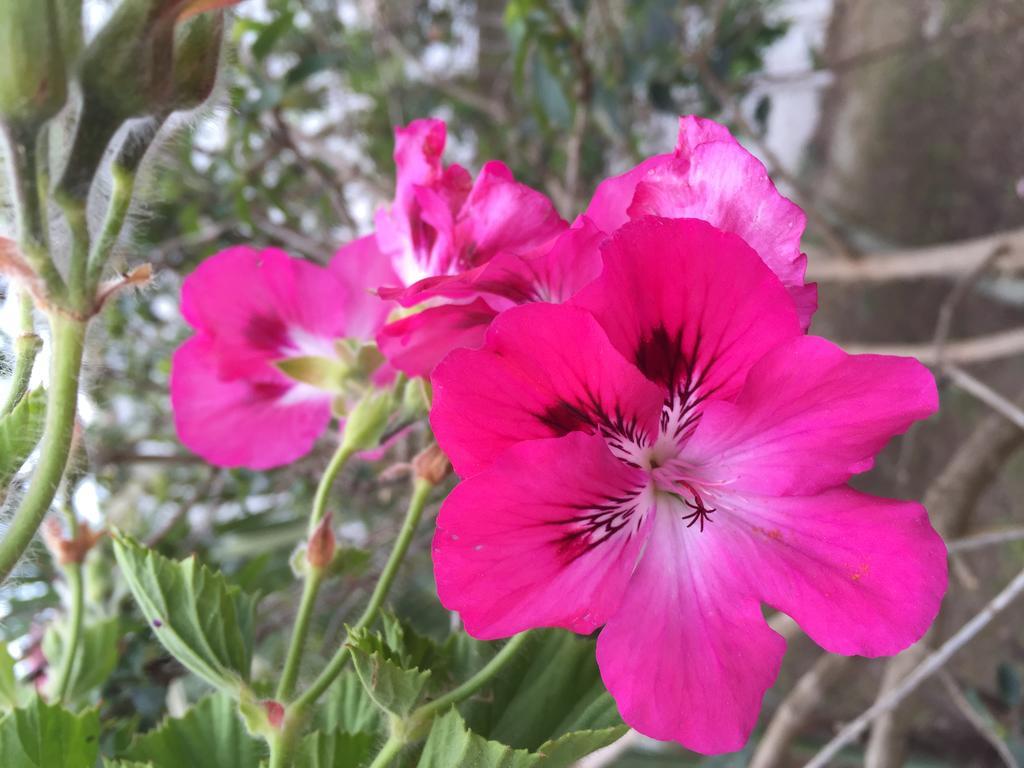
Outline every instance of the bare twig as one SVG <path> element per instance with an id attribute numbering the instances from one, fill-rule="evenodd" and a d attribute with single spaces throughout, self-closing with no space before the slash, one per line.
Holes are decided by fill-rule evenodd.
<path id="1" fill-rule="evenodd" d="M 947 543 L 947 549 L 950 554 L 956 554 L 1002 544 L 1024 540 L 1024 528 L 1007 528 L 1002 530 L 986 531 L 953 540 Z"/>
<path id="2" fill-rule="evenodd" d="M 757 746 L 748 768 L 773 768 L 783 764 L 787 757 L 790 745 L 806 724 L 807 720 L 822 704 L 835 684 L 855 663 L 855 658 L 824 653 L 820 656 L 811 668 L 799 680 L 775 711 L 763 736 Z"/>
<path id="3" fill-rule="evenodd" d="M 853 741 L 870 726 L 875 719 L 892 710 L 916 690 L 919 685 L 943 667 L 954 655 L 971 641 L 1024 591 L 1024 569 L 983 609 L 937 650 L 930 655 L 895 687 L 877 700 L 871 707 L 847 725 L 806 764 L 805 768 L 825 768 L 830 760 L 846 745 Z"/>
<path id="4" fill-rule="evenodd" d="M 973 706 L 948 670 L 944 669 L 939 672 L 939 679 L 946 689 L 953 703 L 965 718 L 994 749 L 1008 768 L 1020 768 L 1020 765 L 1007 745 L 980 713 Z"/>
<path id="5" fill-rule="evenodd" d="M 971 270 L 962 274 L 940 307 L 937 318 L 933 341 L 935 348 L 935 356 L 940 368 L 944 368 L 946 363 L 945 356 L 945 349 L 955 314 L 961 303 L 973 290 L 977 283 L 993 264 L 1008 253 L 1008 247 L 1004 244 L 999 244 L 988 254 Z"/>
<path id="6" fill-rule="evenodd" d="M 993 271 L 1000 274 L 1011 274 L 1024 271 L 1024 228 L 973 239 L 932 246 L 862 256 L 855 261 L 832 258 L 809 248 L 808 279 L 824 282 L 882 282 L 928 278 L 953 278 L 974 272 L 980 264 L 990 259 L 997 250 L 1005 249 L 1006 254 L 991 265 Z"/>
<path id="7" fill-rule="evenodd" d="M 1009 400 L 980 380 L 954 365 L 945 366 L 944 374 L 956 385 L 987 405 L 996 412 L 1002 415 L 1020 428 L 1024 430 L 1024 411 Z"/>
<path id="8" fill-rule="evenodd" d="M 947 364 L 964 365 L 1008 358 L 1024 354 L 1024 327 L 970 338 L 948 341 L 944 348 L 944 360 Z M 857 354 L 868 353 L 914 357 L 926 364 L 935 366 L 939 363 L 933 342 L 918 344 L 891 344 L 883 345 L 854 343 L 843 343 L 844 348 L 849 352 Z"/>

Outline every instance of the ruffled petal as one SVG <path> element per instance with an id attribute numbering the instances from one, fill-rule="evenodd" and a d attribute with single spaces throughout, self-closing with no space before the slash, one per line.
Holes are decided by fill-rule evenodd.
<path id="1" fill-rule="evenodd" d="M 656 739 L 677 741 L 689 749 L 706 754 L 736 751 L 744 746 L 757 720 L 764 693 L 776 680 L 786 642 L 767 626 L 758 601 L 738 578 L 748 564 L 713 546 L 711 532 L 699 533 L 680 524 L 676 518 L 685 511 L 659 507 L 641 561 L 627 587 L 622 602 L 598 637 L 597 657 L 603 679 L 625 722 L 641 733 Z"/>
<path id="2" fill-rule="evenodd" d="M 800 242 L 807 218 L 799 207 L 779 193 L 761 162 L 736 141 L 725 127 L 713 121 L 692 116 L 680 117 L 679 137 L 675 153 L 650 158 L 627 173 L 604 182 L 597 189 L 587 212 L 599 226 L 610 232 L 632 219 L 650 215 L 671 218 L 694 218 L 704 220 L 725 231 L 739 235 L 753 248 L 786 287 L 797 306 L 802 328 L 808 328 L 817 303 L 816 285 L 805 283 L 806 257 L 800 252 Z"/>
<path id="3" fill-rule="evenodd" d="M 452 461 L 456 472 L 465 477 L 480 471 L 508 447 L 520 441 L 564 435 L 574 431 L 600 432 L 613 444 L 623 448 L 647 442 L 655 433 L 666 390 L 649 381 L 614 348 L 601 328 L 588 312 L 565 305 L 538 303 L 513 308 L 499 315 L 490 327 L 482 350 L 454 350 L 433 372 L 434 397 L 430 420 L 439 443 Z"/>
<path id="4" fill-rule="evenodd" d="M 474 349 L 483 345 L 487 327 L 498 313 L 480 298 L 470 303 L 443 305 L 426 309 L 391 323 L 382 328 L 377 337 L 378 344 L 382 353 L 394 367 L 410 376 L 429 376 L 437 364 L 453 349 L 465 348 Z"/>
<path id="5" fill-rule="evenodd" d="M 934 620 L 947 586 L 946 547 L 920 504 L 874 497 L 842 486 L 811 497 L 724 496 L 717 503 L 715 521 L 703 535 L 718 546 L 722 557 L 728 557 L 745 576 L 751 590 L 759 599 L 794 618 L 813 640 L 830 652 L 871 657 L 896 654 L 920 639 Z"/>
<path id="6" fill-rule="evenodd" d="M 507 306 L 538 301 L 557 303 L 565 302 L 601 273 L 602 263 L 599 247 L 607 236 L 582 216 L 579 221 L 552 241 L 526 254 L 506 251 L 499 253 L 483 265 L 460 274 L 428 277 L 406 288 L 386 289 L 380 292 L 383 297 L 396 300 L 404 306 L 412 306 L 437 297 L 462 300 L 485 296 L 490 300 L 503 300 Z"/>
<path id="7" fill-rule="evenodd" d="M 823 338 L 797 337 L 771 351 L 752 368 L 736 403 L 713 402 L 707 405 L 693 435 L 683 450 L 683 461 L 708 468 L 710 476 L 746 493 L 807 495 L 846 482 L 850 476 L 871 469 L 875 456 L 890 438 L 905 431 L 914 421 L 928 417 L 938 409 L 938 396 L 933 375 L 915 359 L 878 355 L 850 355 Z"/>
<path id="8" fill-rule="evenodd" d="M 319 435 L 323 432 L 331 418 L 330 396 L 292 383 L 268 367 L 262 378 L 226 380 L 218 375 L 218 354 L 209 338 L 199 334 L 186 341 L 175 353 L 172 360 L 170 388 L 175 424 L 180 440 L 191 450 L 213 464 L 226 467 L 243 467 L 260 470 L 288 464 L 309 452 Z"/>
<path id="9" fill-rule="evenodd" d="M 439 515 L 432 551 L 439 598 L 447 609 L 459 612 L 469 635 L 482 639 L 505 637 L 533 627 L 555 626 L 586 634 L 603 624 L 616 610 L 647 535 L 650 498 L 644 473 L 616 460 L 600 437 L 574 433 L 561 438 L 524 442 L 513 447 L 486 471 L 460 483 L 445 501 Z"/>
<path id="10" fill-rule="evenodd" d="M 513 179 L 510 171 L 501 162 L 491 161 L 482 168 L 459 216 L 456 235 L 460 251 L 461 269 L 468 269 L 486 262 L 501 250 L 524 254 L 550 241 L 568 227 L 567 223 L 561 218 L 551 202 L 545 195 Z"/>
<path id="11" fill-rule="evenodd" d="M 605 267 L 601 276 L 581 291 L 570 303 L 592 311 L 616 347 L 651 379 L 665 385 L 690 405 L 712 398 L 729 398 L 738 391 L 752 365 L 778 344 L 802 333 L 792 301 L 776 277 L 741 239 L 699 220 L 647 218 L 624 225 L 602 248 Z"/>

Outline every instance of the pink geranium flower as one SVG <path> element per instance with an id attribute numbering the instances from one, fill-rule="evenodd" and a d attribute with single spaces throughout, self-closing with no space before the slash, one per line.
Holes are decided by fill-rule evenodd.
<path id="1" fill-rule="evenodd" d="M 369 291 L 358 270 L 364 243 L 357 241 L 341 251 L 332 270 L 291 257 L 276 249 L 259 250 L 246 246 L 232 247 L 206 260 L 183 282 L 181 306 L 186 320 L 196 331 L 173 355 L 170 388 L 176 430 L 183 443 L 205 459 L 220 466 L 264 469 L 289 463 L 307 453 L 332 419 L 332 403 L 340 391 L 311 384 L 283 373 L 281 363 L 304 359 L 336 366 L 340 378 L 345 376 L 342 339 L 370 340 L 383 322 L 388 307 Z"/>
<path id="2" fill-rule="evenodd" d="M 646 218 L 624 225 L 603 248 L 604 271 L 567 305 L 535 304 L 508 309 L 493 322 L 482 350 L 455 350 L 435 370 L 432 422 L 438 440 L 463 479 L 441 508 L 432 552 L 441 603 L 460 614 L 470 635 L 483 639 L 505 637 L 534 627 L 557 626 L 586 634 L 602 627 L 596 651 L 603 678 L 625 721 L 643 733 L 709 754 L 740 749 L 753 729 L 764 693 L 777 676 L 785 643 L 765 622 L 763 603 L 791 615 L 815 642 L 831 652 L 872 656 L 896 653 L 920 638 L 936 615 L 946 584 L 945 549 L 919 504 L 868 496 L 845 485 L 850 476 L 867 470 L 888 439 L 937 409 L 937 393 L 931 374 L 914 360 L 872 355 L 850 356 L 829 342 L 804 335 L 791 295 L 758 254 L 739 238 L 697 220 Z"/>
<path id="3" fill-rule="evenodd" d="M 626 173 L 606 180 L 598 186 L 585 214 L 600 228 L 611 233 L 631 219 L 651 215 L 673 218 L 694 218 L 704 220 L 725 231 L 737 234 L 751 246 L 785 286 L 797 305 L 801 327 L 808 328 L 817 303 L 816 285 L 805 283 L 806 256 L 801 253 L 800 242 L 807 219 L 800 208 L 777 191 L 762 163 L 739 144 L 726 128 L 714 121 L 693 116 L 682 116 L 680 122 L 677 145 L 674 152 L 651 157 Z"/>
<path id="4" fill-rule="evenodd" d="M 480 346 L 489 323 L 501 310 L 531 301 L 565 302 L 600 272 L 599 246 L 605 237 L 633 218 L 647 215 L 701 219 L 742 237 L 782 281 L 796 304 L 802 328 L 807 329 L 817 303 L 816 285 L 804 283 L 806 260 L 799 245 L 806 221 L 801 209 L 778 192 L 760 161 L 744 149 L 721 124 L 689 115 L 681 118 L 678 143 L 675 152 L 651 157 L 630 171 L 600 183 L 586 212 L 568 232 L 533 249 L 502 252 L 476 268 L 451 274 L 439 271 L 402 289 L 383 290 L 380 294 L 409 308 L 425 302 L 444 303 L 386 326 L 378 338 L 382 350 L 393 364 L 410 375 L 427 375 L 451 348 Z"/>
<path id="5" fill-rule="evenodd" d="M 484 263 L 500 251 L 525 252 L 548 241 L 567 226 L 545 196 L 529 187 L 516 181 L 507 166 L 497 161 L 486 162 L 475 181 L 460 165 L 443 166 L 442 159 L 446 138 L 445 122 L 433 119 L 419 119 L 395 130 L 396 193 L 392 204 L 379 210 L 376 219 L 376 241 L 382 253 L 389 257 L 403 285 L 409 285 L 425 277 L 456 274 Z"/>

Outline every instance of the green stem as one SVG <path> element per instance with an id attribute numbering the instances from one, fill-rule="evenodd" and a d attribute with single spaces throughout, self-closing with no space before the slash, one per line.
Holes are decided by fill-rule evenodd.
<path id="1" fill-rule="evenodd" d="M 352 629 L 358 630 L 366 627 L 374 620 L 390 589 L 410 545 L 433 485 L 426 480 L 417 478 L 405 519 L 388 560 L 363 613 Z M 300 714 L 314 703 L 328 689 L 344 668 L 348 660 L 349 654 L 347 644 L 343 644 L 310 687 L 294 702 L 294 710 Z"/>
<path id="2" fill-rule="evenodd" d="M 62 479 L 70 451 L 74 431 L 79 381 L 85 341 L 86 327 L 83 321 L 56 312 L 50 316 L 51 340 L 52 345 L 51 356 L 50 383 L 44 429 L 38 462 L 27 491 L 11 520 L 0 546 L 0 585 L 6 580 L 30 544 L 49 508 Z"/>
<path id="3" fill-rule="evenodd" d="M 62 207 L 71 235 L 71 253 L 68 276 L 70 306 L 77 315 L 87 317 L 92 314 L 94 296 L 86 282 L 89 253 L 89 232 L 84 201 L 72 200 L 62 202 Z"/>
<path id="4" fill-rule="evenodd" d="M 398 755 L 404 747 L 404 743 L 402 739 L 395 736 L 391 735 L 382 747 L 380 751 L 368 768 L 386 768 Z"/>
<path id="5" fill-rule="evenodd" d="M 70 593 L 70 607 L 68 633 L 66 637 L 59 672 L 53 688 L 58 702 L 62 703 L 66 701 L 72 679 L 72 674 L 81 638 L 83 622 L 84 588 L 81 564 L 72 562 L 66 564 L 63 568 Z"/>
<path id="6" fill-rule="evenodd" d="M 23 255 L 44 283 L 50 297 L 58 299 L 64 295 L 66 288 L 64 281 L 52 260 L 46 247 L 47 237 L 44 224 L 45 220 L 43 205 L 45 194 L 38 186 L 40 179 L 37 167 L 38 131 L 0 123 L 0 128 L 6 139 L 9 159 L 10 184 L 15 215 L 19 225 L 19 245 Z"/>
<path id="7" fill-rule="evenodd" d="M 488 663 L 469 679 L 453 690 L 415 710 L 410 717 L 411 722 L 425 723 L 435 716 L 470 697 L 490 682 L 507 663 L 515 657 L 532 636 L 530 633 L 522 633 L 510 639 Z"/>
<path id="8" fill-rule="evenodd" d="M 287 654 L 285 664 L 276 694 L 276 699 L 283 703 L 293 695 L 296 684 L 314 607 L 323 578 L 323 572 L 307 562 L 307 574 L 304 582 L 301 600 Z M 340 444 L 320 479 L 313 501 L 307 534 L 312 535 L 318 525 L 323 519 L 327 510 L 327 503 L 334 481 L 351 456 L 353 452 L 342 444 Z"/>
<path id="9" fill-rule="evenodd" d="M 88 259 L 88 284 L 94 291 L 102 276 L 102 272 L 123 228 L 134 192 L 135 180 L 135 173 L 124 173 L 115 169 L 113 175 L 113 184 L 107 210 L 100 231 L 89 252 Z"/>
<path id="10" fill-rule="evenodd" d="M 293 695 L 296 684 L 314 607 L 323 578 L 322 573 L 319 569 L 310 568 L 304 582 L 302 596 L 287 654 L 285 664 L 275 697 L 277 701 L 284 703 Z"/>
<path id="11" fill-rule="evenodd" d="M 41 339 L 34 333 L 33 302 L 28 291 L 22 291 L 18 298 L 20 305 L 20 332 L 14 343 L 16 359 L 11 381 L 11 386 L 6 401 L 0 409 L 0 419 L 10 413 L 18 404 L 27 392 L 36 357 L 41 346 Z"/>
<path id="12" fill-rule="evenodd" d="M 69 562 L 62 565 L 63 570 L 70 594 L 70 605 L 68 630 L 64 645 L 61 663 L 53 689 L 56 693 L 58 703 L 63 703 L 67 698 L 82 631 L 84 598 L 84 582 L 81 564 L 77 562 Z M 65 515 L 67 522 L 69 539 L 76 540 L 78 535 L 78 522 L 70 498 L 68 498 L 65 507 Z"/>
<path id="13" fill-rule="evenodd" d="M 324 517 L 331 488 L 337 476 L 355 451 L 339 443 L 339 446 L 325 470 L 318 485 L 314 498 L 308 528 L 308 534 L 312 534 Z"/>

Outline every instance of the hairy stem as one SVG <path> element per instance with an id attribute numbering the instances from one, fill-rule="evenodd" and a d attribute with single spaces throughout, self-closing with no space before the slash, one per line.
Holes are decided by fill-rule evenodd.
<path id="1" fill-rule="evenodd" d="M 45 196 L 38 186 L 40 178 L 37 167 L 38 135 L 36 131 L 0 123 L 0 130 L 6 138 L 9 160 L 9 171 L 11 195 L 19 231 L 18 235 L 19 245 L 24 256 L 45 285 L 49 297 L 59 299 L 65 294 L 66 286 L 46 247 L 47 237 L 43 204 Z"/>
<path id="2" fill-rule="evenodd" d="M 374 759 L 368 768 L 387 768 L 398 755 L 404 747 L 404 743 L 402 739 L 394 735 L 390 736 Z"/>
<path id="3" fill-rule="evenodd" d="M 410 545 L 433 485 L 424 479 L 417 479 L 409 505 L 405 520 L 388 560 L 363 613 L 352 629 L 358 630 L 366 627 L 371 623 L 385 600 Z M 328 689 L 344 668 L 348 660 L 349 654 L 347 645 L 343 645 L 313 683 L 295 702 L 294 707 L 300 713 L 312 705 Z"/>
<path id="4" fill-rule="evenodd" d="M 14 347 L 16 358 L 11 380 L 11 386 L 6 401 L 0 409 L 0 419 L 10 413 L 18 404 L 27 392 L 36 357 L 42 342 L 34 330 L 33 303 L 31 296 L 26 290 L 18 295 L 20 315 L 20 332 L 14 343 Z"/>
<path id="5" fill-rule="evenodd" d="M 39 459 L 27 491 L 11 520 L 7 531 L 0 545 L 0 585 L 7 579 L 30 544 L 48 510 L 61 482 L 71 448 L 75 422 L 79 381 L 85 341 L 86 327 L 83 321 L 56 312 L 50 316 L 52 350 L 51 354 L 50 387 Z"/>
<path id="6" fill-rule="evenodd" d="M 495 656 L 488 663 L 469 679 L 451 691 L 418 708 L 409 718 L 415 722 L 425 722 L 449 708 L 465 700 L 487 685 L 501 670 L 504 666 L 516 656 L 533 635 L 529 633 L 521 633 L 509 640 Z"/>

